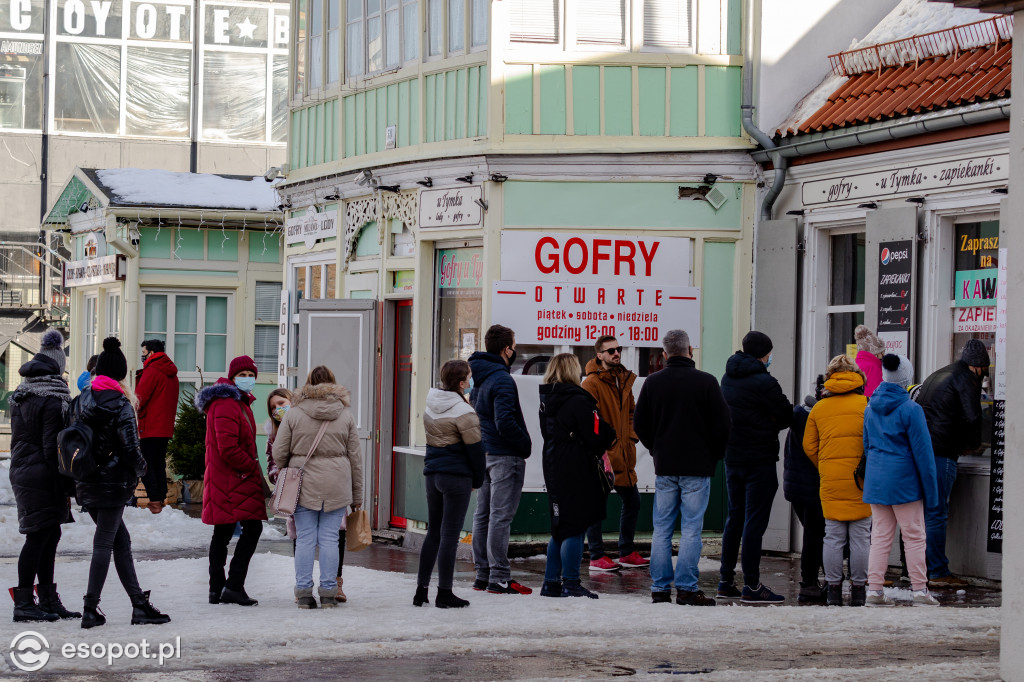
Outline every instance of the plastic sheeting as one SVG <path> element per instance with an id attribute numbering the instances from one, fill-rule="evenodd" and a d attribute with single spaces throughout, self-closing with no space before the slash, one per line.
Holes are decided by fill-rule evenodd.
<path id="1" fill-rule="evenodd" d="M 140 47 L 130 46 L 128 50 L 127 72 L 125 134 L 167 137 L 189 137 L 191 54 L 189 50 Z"/>
<path id="2" fill-rule="evenodd" d="M 267 59 L 265 55 L 233 52 L 206 52 L 204 56 L 203 73 L 204 80 L 203 97 L 203 136 L 207 139 L 262 141 L 266 138 Z"/>
<path id="3" fill-rule="evenodd" d="M 59 131 L 115 134 L 119 133 L 120 61 L 120 48 L 116 46 L 69 43 L 58 43 L 54 109 L 55 128 Z"/>

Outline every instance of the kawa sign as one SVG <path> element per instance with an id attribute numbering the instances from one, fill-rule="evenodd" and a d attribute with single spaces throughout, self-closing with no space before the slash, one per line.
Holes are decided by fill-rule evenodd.
<path id="1" fill-rule="evenodd" d="M 997 282 L 998 268 L 988 268 L 986 269 L 957 271 L 955 282 L 955 307 L 995 306 L 998 301 Z"/>

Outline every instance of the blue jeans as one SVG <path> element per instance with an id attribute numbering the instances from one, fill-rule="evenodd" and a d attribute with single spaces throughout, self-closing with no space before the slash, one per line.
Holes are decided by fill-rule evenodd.
<path id="1" fill-rule="evenodd" d="M 515 456 L 497 456 L 487 455 L 484 481 L 477 494 L 477 505 L 474 516 L 472 540 L 472 547 L 477 579 L 492 582 L 504 582 L 510 580 L 511 570 L 508 558 L 508 546 L 511 522 L 517 511 L 525 478 L 526 460 Z"/>
<path id="2" fill-rule="evenodd" d="M 296 542 L 294 558 L 296 589 L 311 589 L 314 585 L 312 576 L 315 553 L 319 545 L 320 577 L 320 588 L 327 590 L 336 590 L 339 559 L 338 544 L 340 526 L 345 514 L 345 507 L 329 512 L 310 509 L 298 505 L 293 516 L 296 528 Z"/>
<path id="3" fill-rule="evenodd" d="M 937 578 L 951 575 L 948 558 L 945 553 L 949 503 L 952 488 L 957 476 L 958 465 L 956 460 L 944 457 L 935 456 L 938 493 L 938 505 L 934 507 L 926 507 L 925 512 L 927 539 L 927 554 L 928 578 Z"/>
<path id="4" fill-rule="evenodd" d="M 618 551 L 620 558 L 627 556 L 635 551 L 634 541 L 637 522 L 641 504 L 641 496 L 636 486 L 621 486 L 615 485 L 614 489 L 621 501 L 620 528 L 618 544 Z M 607 555 L 605 554 L 602 529 L 603 521 L 599 521 L 589 528 L 586 534 L 589 547 L 591 562 Z"/>
<path id="5" fill-rule="evenodd" d="M 570 536 L 559 542 L 553 536 L 550 540 L 547 551 L 547 557 L 544 582 L 561 582 L 564 578 L 565 582 L 580 582 L 580 566 L 583 554 L 584 533 L 575 536 Z"/>
<path id="6" fill-rule="evenodd" d="M 735 568 L 742 539 L 742 565 L 744 584 L 753 589 L 760 585 L 759 568 L 763 537 L 768 525 L 773 501 L 778 488 L 777 465 L 773 462 L 759 465 L 735 466 L 726 465 L 726 478 L 728 497 L 728 516 L 722 539 L 721 582 L 732 583 L 735 579 Z"/>
<path id="7" fill-rule="evenodd" d="M 710 496 L 710 477 L 672 476 L 656 476 L 656 486 L 653 513 L 653 530 L 650 559 L 650 571 L 652 579 L 652 592 L 669 591 L 673 585 L 679 590 L 692 592 L 698 590 L 699 571 L 698 567 L 702 546 L 701 536 L 704 516 Z M 672 542 L 676 521 L 680 517 L 681 536 L 675 570 L 672 565 Z"/>

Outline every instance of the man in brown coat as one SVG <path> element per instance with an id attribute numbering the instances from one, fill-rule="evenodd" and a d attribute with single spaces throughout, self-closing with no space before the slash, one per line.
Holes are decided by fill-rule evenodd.
<path id="1" fill-rule="evenodd" d="M 587 535 L 590 553 L 590 571 L 615 571 L 624 568 L 644 568 L 650 562 L 635 551 L 634 539 L 641 499 L 638 489 L 635 469 L 637 437 L 633 429 L 633 417 L 635 405 L 632 387 L 637 375 L 621 364 L 621 348 L 615 336 L 601 336 L 596 343 L 597 358 L 588 362 L 583 387 L 597 399 L 600 417 L 612 425 L 619 436 L 607 452 L 615 475 L 614 488 L 622 503 L 618 549 L 620 558 L 616 564 L 604 552 L 601 523 L 596 524 L 588 529 Z"/>

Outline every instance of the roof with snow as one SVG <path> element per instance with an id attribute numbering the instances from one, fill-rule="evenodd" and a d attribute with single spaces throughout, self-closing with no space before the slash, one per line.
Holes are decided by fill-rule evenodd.
<path id="1" fill-rule="evenodd" d="M 904 0 L 861 41 L 855 41 L 847 51 L 829 56 L 833 72 L 804 98 L 776 132 L 778 138 L 831 131 L 903 117 L 956 108 L 1009 97 L 1012 17 L 999 17 L 919 0 Z"/>
<path id="2" fill-rule="evenodd" d="M 274 183 L 267 182 L 263 176 L 234 175 L 178 172 L 156 169 L 119 168 L 115 169 L 81 169 L 76 170 L 43 222 L 52 224 L 65 222 L 68 215 L 79 211 L 83 205 L 92 202 L 107 208 L 131 208 L 206 209 L 213 211 L 235 211 L 276 212 L 279 202 Z"/>

